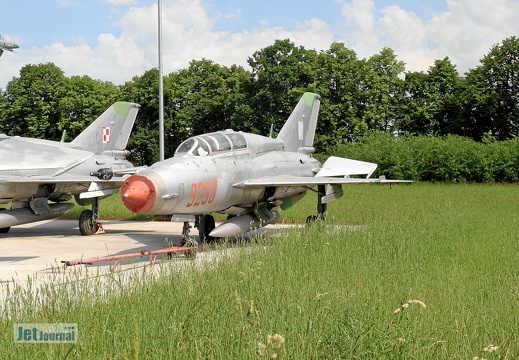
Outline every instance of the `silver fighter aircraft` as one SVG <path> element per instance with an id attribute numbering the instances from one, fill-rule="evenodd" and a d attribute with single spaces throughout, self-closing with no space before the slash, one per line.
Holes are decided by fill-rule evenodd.
<path id="1" fill-rule="evenodd" d="M 12 50 L 19 48 L 19 45 L 15 44 L 15 43 L 4 40 L 2 36 L 0 34 L 0 58 L 5 50 L 6 51 L 15 52 Z"/>
<path id="2" fill-rule="evenodd" d="M 92 204 L 92 209 L 82 211 L 79 221 L 79 227 L 82 234 L 87 235 L 104 232 L 98 221 L 99 199 L 117 193 L 124 180 L 124 172 L 133 165 L 125 159 L 129 152 L 125 149 L 140 105 L 127 102 L 117 102 L 109 108 L 70 143 L 14 136 L 0 135 L 0 204 L 12 204 L 8 209 L 0 209 L 0 233 L 7 233 L 11 226 L 55 218 L 59 217 L 73 208 L 75 204 L 68 202 L 74 195 L 78 203 L 82 205 Z"/>
<path id="3" fill-rule="evenodd" d="M 369 178 L 376 168 L 376 164 L 331 156 L 323 165 L 311 155 L 314 151 L 313 143 L 320 104 L 319 94 L 305 93 L 275 139 L 248 133 L 226 130 L 192 137 L 180 144 L 173 157 L 157 163 L 129 177 L 120 189 L 124 205 L 133 212 L 160 215 L 173 214 L 172 220 L 184 221 L 184 235 L 189 232 L 189 221 L 195 221 L 201 241 L 238 235 L 275 222 L 280 218 L 279 209 L 288 209 L 298 201 L 310 190 L 317 187 L 318 198 L 317 215 L 309 216 L 307 223 L 324 216 L 328 202 L 341 197 L 343 184 L 374 182 L 398 182 L 390 180 Z M 216 227 L 212 213 L 228 213 L 228 220 Z M 351 177 L 359 175 L 367 176 L 363 178 Z"/>

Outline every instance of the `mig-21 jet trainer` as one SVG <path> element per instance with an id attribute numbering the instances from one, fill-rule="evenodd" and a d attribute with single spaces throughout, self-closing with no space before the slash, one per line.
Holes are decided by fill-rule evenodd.
<path id="1" fill-rule="evenodd" d="M 91 124 L 70 143 L 14 136 L 0 135 L 0 204 L 8 204 L 12 206 L 0 210 L 0 233 L 7 233 L 12 226 L 60 217 L 73 208 L 75 204 L 68 202 L 74 195 L 78 204 L 87 205 L 91 203 L 92 209 L 85 210 L 80 214 L 79 229 L 83 235 L 90 235 L 103 230 L 98 221 L 99 200 L 110 195 L 117 193 L 124 180 L 124 172 L 133 166 L 125 157 L 130 153 L 125 149 L 139 108 L 137 104 L 126 102 L 116 102 Z"/>
<path id="2" fill-rule="evenodd" d="M 192 137 L 180 144 L 173 157 L 157 163 L 127 178 L 121 189 L 122 200 L 128 209 L 137 213 L 160 215 L 173 214 L 173 219 L 184 220 L 184 236 L 190 221 L 195 221 L 201 241 L 240 235 L 266 225 L 275 223 L 280 218 L 279 209 L 286 210 L 303 198 L 308 191 L 316 187 L 318 196 L 317 215 L 309 216 L 308 222 L 323 218 L 328 202 L 343 196 L 342 185 L 356 183 L 387 182 L 402 182 L 406 181 L 368 178 L 376 170 L 377 164 L 336 157 L 330 157 L 323 165 L 312 156 L 314 150 L 313 144 L 320 103 L 319 94 L 305 93 L 284 125 L 276 138 L 229 130 L 215 132 Z M 212 213 L 228 214 L 228 219 L 216 227 Z M 359 175 L 366 176 L 362 178 L 351 177 Z"/>

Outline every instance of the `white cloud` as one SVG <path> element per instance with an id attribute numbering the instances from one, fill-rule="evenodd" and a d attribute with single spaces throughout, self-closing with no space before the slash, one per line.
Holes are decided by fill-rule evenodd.
<path id="1" fill-rule="evenodd" d="M 317 19 L 312 19 L 300 25 L 296 31 L 290 32 L 278 27 L 263 27 L 234 33 L 214 30 L 215 19 L 209 17 L 201 1 L 181 1 L 182 7 L 178 2 L 168 1 L 163 8 L 163 49 L 164 71 L 167 73 L 188 66 L 190 60 L 204 58 L 212 60 L 219 64 L 228 66 L 236 64 L 246 67 L 248 57 L 265 46 L 272 45 L 276 39 L 282 39 L 289 38 L 297 44 L 310 48 L 318 47 L 322 49 L 329 47 L 333 39 L 332 33 L 326 23 Z M 149 8 L 133 8 L 118 22 L 124 32 L 145 48 L 145 52 L 153 56 L 146 56 L 153 61 L 157 55 L 157 47 L 156 40 L 157 24 L 156 5 Z"/>
<path id="2" fill-rule="evenodd" d="M 106 0 L 106 2 L 112 5 L 135 5 L 137 4 L 137 0 Z"/>
<path id="3" fill-rule="evenodd" d="M 400 59 L 406 63 L 407 71 L 425 71 L 436 60 L 448 56 L 461 73 L 477 66 L 480 59 L 489 51 L 490 47 L 506 38 L 519 33 L 519 23 L 514 16 L 519 13 L 519 0 L 496 0 L 491 3 L 468 0 L 447 0 L 447 11 L 435 14 L 430 18 L 424 19 L 398 6 L 388 6 L 377 10 L 372 0 L 338 0 L 337 5 L 344 19 L 342 23 L 328 23 L 316 18 L 304 20 L 292 31 L 258 22 L 258 27 L 236 32 L 216 31 L 215 23 L 220 20 L 242 22 L 239 9 L 230 14 L 216 13 L 213 17 L 209 15 L 205 2 L 201 0 L 163 0 L 163 56 L 165 74 L 188 66 L 190 60 L 205 58 L 227 66 L 238 64 L 247 68 L 247 58 L 260 49 L 273 44 L 275 40 L 289 38 L 298 46 L 303 46 L 308 49 L 327 50 L 334 40 L 343 42 L 357 53 L 359 57 L 368 57 L 379 52 L 385 46 L 392 48 Z M 120 84 L 157 66 L 157 6 L 155 2 L 148 6 L 119 8 L 118 13 L 124 11 L 115 23 L 121 30 L 120 35 L 100 33 L 94 45 L 89 45 L 80 34 L 70 47 L 58 42 L 41 48 L 21 48 L 18 54 L 5 53 L 0 60 L 0 87 L 4 87 L 13 76 L 19 76 L 19 70 L 26 64 L 54 63 L 68 75 L 87 75 L 93 78 Z M 111 4 L 130 5 L 135 0 L 105 0 Z"/>
<path id="4" fill-rule="evenodd" d="M 339 35 L 346 44 L 351 46 L 361 57 L 369 57 L 387 46 L 393 49 L 400 60 L 405 61 L 407 70 L 414 71 L 424 71 L 437 60 L 448 56 L 462 73 L 478 66 L 480 59 L 487 54 L 491 47 L 506 38 L 515 35 L 519 32 L 519 22 L 514 18 L 519 12 L 519 2 L 512 0 L 501 0 L 490 2 L 467 0 L 447 0 L 448 11 L 436 14 L 428 20 L 423 20 L 414 13 L 403 9 L 398 6 L 390 6 L 377 10 L 372 0 L 353 0 L 349 2 L 342 2 L 342 13 L 347 23 Z"/>

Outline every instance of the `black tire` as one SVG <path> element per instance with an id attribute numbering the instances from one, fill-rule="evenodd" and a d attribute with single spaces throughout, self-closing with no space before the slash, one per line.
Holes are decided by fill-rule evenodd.
<path id="1" fill-rule="evenodd" d="M 199 240 L 201 243 L 206 242 L 206 243 L 213 242 L 216 238 L 209 236 L 209 234 L 215 227 L 215 221 L 213 216 L 209 214 L 205 214 L 200 217 L 200 219 L 198 228 L 199 230 Z"/>
<path id="2" fill-rule="evenodd" d="M 317 222 L 318 218 L 319 217 L 315 215 L 312 215 L 308 216 L 306 220 L 306 224 L 310 225 L 316 222 Z"/>
<path id="3" fill-rule="evenodd" d="M 95 233 L 95 225 L 93 219 L 93 212 L 90 210 L 85 210 L 81 212 L 79 220 L 79 227 L 81 234 L 85 236 L 92 235 Z"/>

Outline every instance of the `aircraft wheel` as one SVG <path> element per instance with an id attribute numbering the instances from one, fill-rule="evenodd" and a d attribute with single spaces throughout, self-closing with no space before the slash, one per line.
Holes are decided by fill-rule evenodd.
<path id="1" fill-rule="evenodd" d="M 82 235 L 93 235 L 95 232 L 95 225 L 93 219 L 93 212 L 90 210 L 85 210 L 80 214 L 79 223 L 79 228 Z"/>
<path id="2" fill-rule="evenodd" d="M 306 220 L 306 224 L 311 225 L 309 224 L 315 223 L 318 219 L 319 218 L 315 215 L 312 215 L 308 216 Z"/>
<path id="3" fill-rule="evenodd" d="M 215 240 L 215 238 L 208 235 L 215 227 L 215 221 L 213 216 L 209 214 L 205 214 L 200 217 L 199 228 L 198 226 L 199 232 L 200 243 L 201 242 L 211 242 Z"/>

